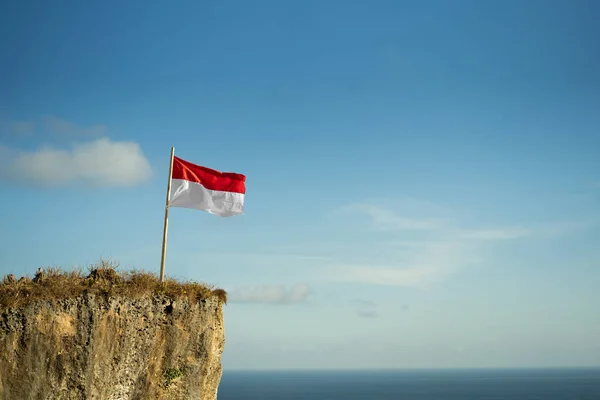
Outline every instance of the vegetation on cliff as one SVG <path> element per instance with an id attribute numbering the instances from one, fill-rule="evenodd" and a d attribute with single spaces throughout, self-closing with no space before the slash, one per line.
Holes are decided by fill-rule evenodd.
<path id="1" fill-rule="evenodd" d="M 141 270 L 135 270 L 123 272 L 118 271 L 119 265 L 113 262 L 101 260 L 98 264 L 89 267 L 86 274 L 81 268 L 68 271 L 53 267 L 38 271 L 33 278 L 25 277 L 18 279 L 13 275 L 6 275 L 0 283 L 0 309 L 23 306 L 35 301 L 42 300 L 51 302 L 76 297 L 88 293 L 102 296 L 107 298 L 117 296 L 126 296 L 132 298 L 139 298 L 153 294 L 165 296 L 174 300 L 185 298 L 190 302 L 203 300 L 214 296 L 226 303 L 228 294 L 222 289 L 218 289 L 207 284 L 190 281 L 181 281 L 171 278 L 165 278 L 165 282 L 160 282 L 159 277 L 153 273 Z"/>

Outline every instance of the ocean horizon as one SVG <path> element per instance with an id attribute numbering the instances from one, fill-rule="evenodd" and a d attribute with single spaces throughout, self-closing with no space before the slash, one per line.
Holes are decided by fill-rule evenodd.
<path id="1" fill-rule="evenodd" d="M 256 400 L 260 399 L 323 400 L 360 399 L 385 400 L 397 399 L 410 400 L 591 400 L 600 400 L 600 367 L 574 367 L 570 368 L 504 368 L 416 369 L 340 370 L 225 370 L 219 387 L 218 400 Z"/>

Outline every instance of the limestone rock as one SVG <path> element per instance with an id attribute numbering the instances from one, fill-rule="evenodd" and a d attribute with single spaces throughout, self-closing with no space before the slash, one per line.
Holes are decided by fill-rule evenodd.
<path id="1" fill-rule="evenodd" d="M 97 295 L 85 293 L 79 296 L 52 302 L 40 300 L 20 307 L 0 310 L 0 400 L 40 399 L 49 400 L 91 399 L 106 400 L 163 399 L 169 400 L 188 399 L 215 400 L 222 372 L 221 357 L 224 345 L 223 304 L 216 296 L 193 303 L 186 300 L 175 300 L 156 294 L 134 299 L 121 296 L 107 298 Z M 36 277 L 44 279 L 41 270 Z"/>

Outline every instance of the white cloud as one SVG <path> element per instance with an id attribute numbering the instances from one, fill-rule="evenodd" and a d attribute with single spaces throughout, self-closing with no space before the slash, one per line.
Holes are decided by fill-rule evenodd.
<path id="1" fill-rule="evenodd" d="M 13 180 L 25 181 L 44 186 L 57 186 L 80 183 L 93 186 L 129 186 L 138 184 L 147 180 L 152 176 L 152 170 L 138 143 L 133 142 L 113 141 L 107 138 L 101 138 L 90 142 L 77 144 L 68 150 L 45 147 L 33 152 L 22 152 L 10 150 L 11 155 L 9 159 L 4 159 L 1 167 L 3 177 Z"/>
<path id="2" fill-rule="evenodd" d="M 279 304 L 289 304 L 298 303 L 306 301 L 311 292 L 308 286 L 301 284 L 292 287 L 288 289 L 282 285 L 266 285 L 254 287 L 240 287 L 228 292 L 229 301 L 235 303 L 256 303 Z"/>
<path id="3" fill-rule="evenodd" d="M 107 135 L 107 130 L 106 126 L 97 124 L 84 128 L 65 120 L 52 116 L 48 116 L 44 118 L 44 120 L 46 126 L 52 133 L 63 136 L 80 137 L 98 137 Z"/>

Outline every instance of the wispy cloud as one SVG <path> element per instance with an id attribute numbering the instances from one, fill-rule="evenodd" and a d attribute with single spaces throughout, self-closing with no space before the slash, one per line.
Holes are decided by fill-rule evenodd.
<path id="1" fill-rule="evenodd" d="M 371 300 L 360 299 L 356 299 L 352 301 L 359 306 L 364 307 L 373 307 L 377 306 L 377 303 Z"/>
<path id="2" fill-rule="evenodd" d="M 600 215 L 593 215 L 587 217 L 570 220 L 556 221 L 544 224 L 538 227 L 536 231 L 538 235 L 548 237 L 564 235 L 593 227 L 600 224 Z"/>
<path id="3" fill-rule="evenodd" d="M 378 209 L 377 213 L 366 214 L 368 219 L 356 220 L 356 229 L 363 231 L 369 226 L 377 234 L 361 236 L 362 243 L 355 248 L 341 247 L 337 256 L 331 248 L 328 257 L 302 255 L 298 248 L 293 247 L 294 252 L 286 254 L 279 253 L 231 254 L 225 257 L 242 257 L 247 260 L 252 259 L 260 265 L 266 262 L 299 261 L 304 267 L 297 278 L 305 282 L 324 281 L 330 283 L 361 284 L 394 287 L 426 289 L 466 273 L 494 261 L 491 256 L 499 251 L 506 251 L 502 247 L 525 240 L 544 240 L 554 234 L 566 234 L 600 222 L 591 218 L 526 226 L 504 224 L 493 226 L 470 226 L 460 219 L 439 217 L 431 218 L 422 214 L 415 214 L 409 219 L 422 222 L 410 225 L 428 229 L 420 230 L 405 230 L 406 223 L 399 224 L 403 229 L 391 229 L 381 232 L 376 224 L 381 222 L 388 227 L 390 221 L 406 220 L 400 212 L 380 205 L 372 209 Z M 269 286 L 257 288 L 240 288 L 235 293 L 238 302 L 291 303 L 293 298 L 283 286 Z M 364 300 L 354 302 L 354 311 L 378 311 Z M 435 223 L 426 224 L 421 221 L 439 221 Z M 383 214 L 387 219 L 380 219 Z"/>
<path id="4" fill-rule="evenodd" d="M 461 270 L 477 263 L 479 259 L 475 241 L 462 238 L 457 234 L 445 229 L 441 229 L 431 233 L 432 239 L 401 241 L 385 241 L 381 243 L 374 243 L 374 249 L 378 249 L 378 254 L 392 251 L 389 262 L 375 265 L 346 263 L 329 266 L 329 279 L 340 282 L 355 282 L 375 285 L 413 287 L 424 287 L 437 282 Z M 394 250 L 400 246 L 400 252 Z"/>
<path id="5" fill-rule="evenodd" d="M 34 134 L 36 130 L 44 134 L 50 134 L 62 139 L 75 139 L 79 140 L 84 139 L 92 139 L 107 136 L 108 130 L 106 126 L 101 124 L 95 124 L 87 126 L 80 126 L 74 123 L 52 115 L 41 116 L 30 120 L 13 120 L 6 115 L 0 113 L 0 133 L 6 136 L 23 137 L 27 137 Z"/>
<path id="6" fill-rule="evenodd" d="M 483 229 L 465 230 L 457 232 L 458 239 L 473 240 L 486 240 L 490 241 L 497 240 L 505 240 L 516 239 L 528 236 L 532 234 L 531 230 L 517 227 L 509 227 L 505 228 Z"/>
<path id="7" fill-rule="evenodd" d="M 33 134 L 35 129 L 35 127 L 34 123 L 25 121 L 19 121 L 15 122 L 12 122 L 11 125 L 10 130 L 16 134 L 20 136 L 29 136 Z"/>
<path id="8" fill-rule="evenodd" d="M 434 266 L 420 266 L 404 268 L 357 266 L 348 265 L 337 270 L 338 275 L 337 278 L 343 280 L 389 286 L 416 286 L 435 276 L 439 273 L 439 269 Z"/>
<path id="9" fill-rule="evenodd" d="M 0 176 L 7 180 L 30 183 L 43 186 L 61 186 L 75 183 L 94 186 L 132 186 L 148 180 L 153 174 L 149 163 L 138 144 L 133 142 L 113 141 L 107 138 L 101 138 L 93 141 L 74 145 L 69 149 L 60 149 L 49 147 L 44 147 L 32 152 L 25 152 L 5 147 L 3 151 L 5 156 L 0 165 Z"/>
<path id="10" fill-rule="evenodd" d="M 441 240 L 432 240 L 426 239 L 428 240 L 390 240 L 382 241 L 381 244 L 390 247 L 399 248 L 403 248 L 409 250 L 414 250 L 430 248 L 433 246 L 439 246 L 444 244 L 445 242 Z"/>
<path id="11" fill-rule="evenodd" d="M 437 282 L 456 272 L 473 264 L 478 261 L 476 255 L 470 247 L 460 242 L 446 242 L 433 245 L 416 250 L 407 257 L 407 261 L 383 266 L 349 264 L 333 266 L 329 269 L 332 280 L 343 282 L 354 282 L 377 285 L 405 287 L 424 287 Z"/>
<path id="12" fill-rule="evenodd" d="M 424 287 L 443 280 L 470 267 L 484 262 L 485 249 L 510 241 L 535 238 L 541 238 L 569 233 L 600 223 L 599 219 L 590 218 L 574 221 L 555 222 L 533 226 L 511 226 L 464 228 L 457 219 L 429 218 L 419 215 L 406 218 L 401 214 L 382 205 L 351 205 L 344 209 L 358 211 L 368 216 L 372 228 L 376 230 L 384 229 L 391 230 L 387 238 L 372 244 L 378 255 L 385 251 L 390 252 L 390 262 L 376 265 L 344 263 L 340 263 L 328 266 L 328 279 L 340 282 L 355 282 L 367 284 L 404 287 Z M 421 231 L 416 234 L 407 231 Z"/>
<path id="13" fill-rule="evenodd" d="M 105 136 L 107 133 L 107 126 L 98 124 L 85 127 L 81 127 L 71 122 L 54 116 L 46 116 L 44 119 L 44 123 L 48 130 L 54 134 L 65 137 L 80 138 L 91 138 Z"/>
<path id="14" fill-rule="evenodd" d="M 0 113 L 0 136 L 26 137 L 30 136 L 34 133 L 35 129 L 35 123 L 28 121 L 18 121 L 12 120 L 5 115 Z"/>
<path id="15" fill-rule="evenodd" d="M 252 287 L 239 287 L 228 292 L 229 301 L 233 303 L 252 303 L 275 304 L 289 304 L 300 303 L 306 301 L 311 293 L 310 288 L 306 285 L 300 284 L 287 288 L 283 285 L 267 285 Z"/>
<path id="16" fill-rule="evenodd" d="M 446 221 L 438 219 L 424 218 L 410 218 L 399 215 L 384 207 L 373 204 L 353 204 L 342 208 L 342 211 L 347 212 L 361 213 L 369 217 L 374 228 L 388 230 L 426 231 L 435 230 L 439 229 L 445 225 Z"/>
<path id="17" fill-rule="evenodd" d="M 223 257 L 265 262 L 278 262 L 301 261 L 327 261 L 332 258 L 323 256 L 307 254 L 284 253 L 266 252 L 228 252 L 228 254 L 204 252 L 201 254 L 206 257 L 212 257 L 223 258 Z"/>
<path id="18" fill-rule="evenodd" d="M 376 308 L 378 304 L 370 300 L 357 299 L 352 302 L 358 306 L 358 310 L 357 308 L 356 313 L 360 318 L 378 318 L 380 315 Z"/>
<path id="19" fill-rule="evenodd" d="M 360 309 L 356 312 L 359 317 L 364 318 L 370 319 L 371 318 L 377 318 L 380 316 L 378 312 L 374 310 L 360 310 Z"/>

